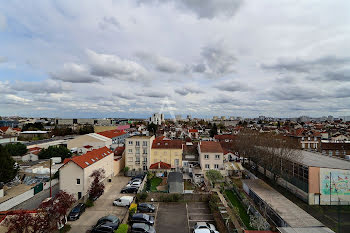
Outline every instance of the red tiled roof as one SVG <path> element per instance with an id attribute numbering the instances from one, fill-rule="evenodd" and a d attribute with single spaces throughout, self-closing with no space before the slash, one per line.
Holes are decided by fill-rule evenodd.
<path id="1" fill-rule="evenodd" d="M 124 131 L 116 130 L 107 130 L 109 131 L 105 131 L 97 133 L 97 134 L 110 138 L 112 138 L 120 136 L 126 134 Z"/>
<path id="2" fill-rule="evenodd" d="M 19 128 L 11 128 L 16 131 L 21 132 L 21 129 Z"/>
<path id="3" fill-rule="evenodd" d="M 89 149 L 93 147 L 94 146 L 89 145 L 85 145 L 84 148 Z"/>
<path id="4" fill-rule="evenodd" d="M 225 134 L 221 135 L 215 135 L 214 138 L 218 140 L 233 140 L 237 137 L 235 135 L 229 134 Z"/>
<path id="5" fill-rule="evenodd" d="M 163 162 L 156 162 L 158 163 L 151 164 L 149 169 L 171 169 L 171 165 Z"/>
<path id="6" fill-rule="evenodd" d="M 201 152 L 216 153 L 223 153 L 223 150 L 219 142 L 209 141 L 202 141 L 200 145 L 200 148 Z"/>
<path id="7" fill-rule="evenodd" d="M 67 158 L 64 160 L 64 164 L 68 163 L 68 162 L 72 161 L 82 168 L 84 168 L 83 169 L 96 162 L 102 159 L 111 154 L 113 152 L 106 147 L 101 147 L 103 148 L 93 150 L 83 155 L 77 156 L 71 158 Z"/>
<path id="8" fill-rule="evenodd" d="M 152 144 L 152 149 L 182 149 L 182 140 L 177 139 L 175 140 L 164 140 L 164 138 L 160 139 L 155 139 Z"/>
<path id="9" fill-rule="evenodd" d="M 192 133 L 197 133 L 199 131 L 196 129 L 189 129 L 189 132 Z"/>
<path id="10" fill-rule="evenodd" d="M 5 132 L 11 127 L 0 127 L 0 130 L 4 132 Z"/>
<path id="11" fill-rule="evenodd" d="M 122 156 L 123 153 L 125 149 L 125 147 L 117 147 L 114 151 L 114 155 L 117 156 Z"/>
<path id="12" fill-rule="evenodd" d="M 39 153 L 42 149 L 43 148 L 38 147 L 34 147 L 29 149 L 28 148 L 28 152 L 32 154 L 38 155 Z"/>

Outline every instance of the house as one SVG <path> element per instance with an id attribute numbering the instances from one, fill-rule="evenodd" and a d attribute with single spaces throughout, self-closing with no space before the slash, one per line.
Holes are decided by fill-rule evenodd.
<path id="1" fill-rule="evenodd" d="M 159 137 L 154 140 L 152 144 L 151 157 L 151 163 L 153 164 L 159 162 L 163 162 L 167 163 L 171 165 L 171 168 L 176 169 L 180 168 L 182 165 L 182 140 L 176 139 L 178 140 L 171 140 L 164 137 Z"/>
<path id="2" fill-rule="evenodd" d="M 156 162 L 158 163 L 151 164 L 149 168 L 150 171 L 155 172 L 157 176 L 167 176 L 167 175 L 171 170 L 171 165 L 164 162 Z"/>
<path id="3" fill-rule="evenodd" d="M 125 165 L 127 168 L 128 166 L 130 170 L 139 171 L 147 171 L 151 163 L 151 149 L 153 141 L 155 137 L 153 136 L 148 136 L 137 135 L 125 139 L 125 158 L 126 156 Z"/>
<path id="4" fill-rule="evenodd" d="M 214 137 L 215 141 L 222 142 L 233 142 L 237 136 L 236 135 L 228 134 L 223 134 L 221 135 L 214 135 Z"/>
<path id="5" fill-rule="evenodd" d="M 167 181 L 168 185 L 169 193 L 182 193 L 184 192 L 184 188 L 183 175 L 181 172 L 170 172 L 168 176 Z"/>
<path id="6" fill-rule="evenodd" d="M 0 127 L 0 135 L 16 136 L 20 136 L 19 135 L 21 131 L 21 129 L 17 128 L 13 128 L 6 126 L 2 127 Z"/>
<path id="7" fill-rule="evenodd" d="M 33 161 L 37 161 L 39 159 L 38 155 L 40 152 L 42 148 L 36 147 L 35 147 L 28 149 L 28 152 L 24 155 L 22 156 L 21 160 L 24 162 Z"/>
<path id="8" fill-rule="evenodd" d="M 189 137 L 192 139 L 198 139 L 199 138 L 199 134 L 198 129 L 189 129 L 188 132 Z"/>
<path id="9" fill-rule="evenodd" d="M 224 168 L 224 163 L 223 165 L 224 157 L 223 152 L 224 154 L 224 152 L 219 142 L 211 141 L 201 141 L 198 145 L 199 159 L 200 165 L 202 170 L 208 170 L 212 169 L 219 170 L 223 170 Z"/>
<path id="10" fill-rule="evenodd" d="M 93 150 L 83 155 L 77 156 L 70 158 L 64 160 L 64 164 L 59 170 L 59 174 L 60 178 L 59 183 L 60 190 L 73 194 L 75 198 L 80 199 L 86 195 L 90 186 L 92 180 L 89 176 L 91 175 L 93 171 L 100 169 L 105 169 L 105 179 L 111 179 L 114 175 L 113 160 L 114 162 L 114 153 L 106 147 L 101 147 L 103 148 Z"/>
<path id="11" fill-rule="evenodd" d="M 110 148 L 112 144 L 112 139 L 96 133 L 92 133 L 88 134 L 82 135 L 68 141 L 67 146 L 68 149 L 76 149 L 79 153 L 79 149 L 81 149 L 81 153 L 86 153 L 85 150 L 89 151 L 88 150 L 92 147 L 92 149 L 96 149 L 104 147 Z M 84 147 L 87 146 L 92 146 L 88 148 Z"/>
<path id="12" fill-rule="evenodd" d="M 108 138 L 112 139 L 112 144 L 114 144 L 118 146 L 122 146 L 125 142 L 125 140 L 128 136 L 129 138 L 129 134 L 123 131 L 117 130 L 108 130 L 106 131 L 105 131 L 97 133 L 98 134 Z"/>
<path id="13" fill-rule="evenodd" d="M 350 155 L 350 141 L 334 141 L 322 140 L 321 143 L 321 150 L 322 154 L 329 156 L 339 157 L 341 158 L 345 158 L 346 155 Z"/>

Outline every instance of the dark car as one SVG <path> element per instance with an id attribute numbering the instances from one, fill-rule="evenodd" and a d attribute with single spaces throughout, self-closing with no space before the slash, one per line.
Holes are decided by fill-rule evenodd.
<path id="1" fill-rule="evenodd" d="M 139 179 L 143 180 L 145 176 L 146 175 L 141 174 L 139 175 L 134 176 L 130 179 L 132 180 L 135 179 Z"/>
<path id="2" fill-rule="evenodd" d="M 107 223 L 102 223 L 98 225 L 97 225 L 92 229 L 91 233 L 114 233 L 114 231 L 118 229 L 119 225 L 119 223 L 105 222 Z"/>
<path id="3" fill-rule="evenodd" d="M 146 215 L 148 214 L 136 213 L 138 214 L 135 214 L 131 217 L 130 222 L 130 223 L 134 224 L 132 223 L 144 223 L 148 225 L 153 225 L 154 223 L 154 217 L 152 216 Z"/>
<path id="4" fill-rule="evenodd" d="M 131 233 L 156 233 L 155 229 L 153 227 L 148 225 L 144 223 L 134 223 L 131 228 Z"/>
<path id="5" fill-rule="evenodd" d="M 139 205 L 138 203 L 137 209 L 139 212 L 143 212 L 146 213 L 151 212 L 151 213 L 155 211 L 155 206 L 152 204 L 144 203 L 140 203 Z"/>
<path id="6" fill-rule="evenodd" d="M 130 186 L 132 187 L 124 187 L 121 191 L 121 193 L 137 193 L 138 189 L 138 187 Z"/>
<path id="7" fill-rule="evenodd" d="M 96 201 L 104 192 L 103 190 L 102 192 L 93 197 L 91 197 L 91 200 Z"/>
<path id="8" fill-rule="evenodd" d="M 120 225 L 118 224 L 120 224 L 120 220 L 117 216 L 111 215 L 107 215 L 109 216 L 105 216 L 99 219 L 97 222 L 96 226 L 106 223 L 112 223 Z"/>
<path id="9" fill-rule="evenodd" d="M 68 216 L 68 220 L 71 221 L 77 220 L 85 210 L 86 209 L 86 205 L 84 203 L 80 203 L 72 209 Z"/>

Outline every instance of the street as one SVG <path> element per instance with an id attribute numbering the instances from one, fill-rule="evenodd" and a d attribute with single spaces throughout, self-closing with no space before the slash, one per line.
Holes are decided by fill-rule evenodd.
<path id="1" fill-rule="evenodd" d="M 70 232 L 75 233 L 80 233 L 85 232 L 95 225 L 98 219 L 104 216 L 112 214 L 118 216 L 122 222 L 124 217 L 127 212 L 127 207 L 117 207 L 112 205 L 113 201 L 119 197 L 124 196 L 129 196 L 134 194 L 120 194 L 120 190 L 126 185 L 130 178 L 122 176 L 116 176 L 111 183 L 107 183 L 104 193 L 101 197 L 94 202 L 94 206 L 86 209 L 86 210 L 81 216 L 79 220 L 73 221 L 69 221 L 68 224 L 70 224 L 72 228 L 71 228 Z"/>

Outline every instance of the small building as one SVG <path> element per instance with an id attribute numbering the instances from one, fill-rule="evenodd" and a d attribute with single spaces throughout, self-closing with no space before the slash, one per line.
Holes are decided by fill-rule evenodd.
<path id="1" fill-rule="evenodd" d="M 93 133 L 89 133 L 91 134 L 87 134 L 79 136 L 73 139 L 68 141 L 67 146 L 68 149 L 76 148 L 79 152 L 79 148 L 83 148 L 86 146 L 92 146 L 93 149 L 96 149 L 104 147 L 110 148 L 110 147 L 112 144 L 112 139 L 99 134 Z"/>
<path id="2" fill-rule="evenodd" d="M 158 163 L 151 164 L 149 168 L 150 171 L 156 173 L 156 176 L 167 176 L 167 175 L 171 170 L 171 165 L 163 162 L 156 162 Z"/>
<path id="3" fill-rule="evenodd" d="M 184 188 L 183 175 L 181 172 L 170 172 L 168 176 L 167 182 L 168 184 L 169 193 L 182 193 L 184 192 Z"/>
<path id="4" fill-rule="evenodd" d="M 38 147 L 34 147 L 27 150 L 29 151 L 24 155 L 22 156 L 21 160 L 24 162 L 33 161 L 37 161 L 39 159 L 38 154 L 39 154 L 41 150 L 42 149 Z"/>
<path id="5" fill-rule="evenodd" d="M 219 170 L 224 170 L 224 163 L 223 165 L 224 158 L 223 154 L 224 152 L 219 142 L 211 141 L 202 141 L 198 144 L 199 160 L 202 170 L 208 170 L 212 169 Z"/>
<path id="6" fill-rule="evenodd" d="M 175 140 L 171 140 L 164 137 L 159 137 L 154 140 L 152 144 L 151 157 L 151 161 L 152 163 L 163 162 L 170 164 L 171 164 L 171 168 L 176 169 L 180 168 L 182 165 L 182 140 L 177 139 Z"/>
<path id="7" fill-rule="evenodd" d="M 129 137 L 129 134 L 123 131 L 119 130 L 108 130 L 106 131 L 105 131 L 97 133 L 98 134 L 108 138 L 112 139 L 112 144 L 116 144 L 114 145 L 120 146 L 124 145 L 125 141 L 126 138 Z"/>
<path id="8" fill-rule="evenodd" d="M 24 132 L 20 132 L 20 136 L 27 139 L 31 139 L 37 137 L 45 138 L 48 137 L 48 131 L 22 131 Z"/>

